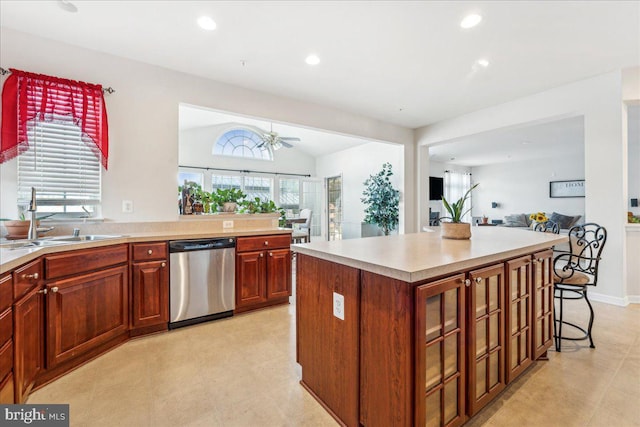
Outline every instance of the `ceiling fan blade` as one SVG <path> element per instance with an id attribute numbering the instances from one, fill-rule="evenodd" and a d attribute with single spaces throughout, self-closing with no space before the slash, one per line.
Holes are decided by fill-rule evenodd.
<path id="1" fill-rule="evenodd" d="M 283 144 L 281 145 L 287 148 L 293 148 L 293 145 L 285 141 L 284 142 L 281 138 L 280 143 L 281 144 Z"/>
<path id="2" fill-rule="evenodd" d="M 302 140 L 301 139 L 296 137 L 280 137 L 279 136 L 280 140 L 291 141 L 295 142 L 298 141 L 298 142 Z"/>

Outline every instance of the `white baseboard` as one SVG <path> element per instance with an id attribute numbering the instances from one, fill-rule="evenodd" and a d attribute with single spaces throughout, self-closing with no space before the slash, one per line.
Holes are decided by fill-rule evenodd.
<path id="1" fill-rule="evenodd" d="M 632 296 L 627 296 L 628 300 L 629 303 L 634 304 L 640 304 L 640 295 L 630 295 Z"/>
<path id="2" fill-rule="evenodd" d="M 640 296 L 635 296 L 615 297 L 603 294 L 589 292 L 588 295 L 590 300 L 609 304 L 619 306 L 626 306 L 630 303 L 640 303 Z"/>

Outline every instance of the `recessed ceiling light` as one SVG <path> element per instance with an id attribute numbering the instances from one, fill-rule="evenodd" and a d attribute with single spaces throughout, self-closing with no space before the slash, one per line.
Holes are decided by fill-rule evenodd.
<path id="1" fill-rule="evenodd" d="M 198 18 L 197 22 L 199 26 L 203 29 L 208 31 L 212 31 L 216 29 L 217 26 L 215 22 L 211 17 L 207 16 L 202 16 Z"/>
<path id="2" fill-rule="evenodd" d="M 79 10 L 78 9 L 74 4 L 67 0 L 58 0 L 57 4 L 58 2 L 59 7 L 68 12 L 75 13 Z"/>
<path id="3" fill-rule="evenodd" d="M 469 14 L 471 15 L 467 15 L 460 23 L 460 26 L 465 29 L 471 28 L 474 27 L 480 23 L 483 17 L 477 14 Z"/>
<path id="4" fill-rule="evenodd" d="M 320 60 L 318 56 L 313 54 L 310 55 L 305 58 L 305 62 L 309 65 L 316 65 L 320 63 Z"/>
<path id="5" fill-rule="evenodd" d="M 488 60 L 483 58 L 484 59 L 481 59 L 477 60 L 477 64 L 482 67 L 485 68 L 487 68 L 489 66 L 489 62 Z"/>

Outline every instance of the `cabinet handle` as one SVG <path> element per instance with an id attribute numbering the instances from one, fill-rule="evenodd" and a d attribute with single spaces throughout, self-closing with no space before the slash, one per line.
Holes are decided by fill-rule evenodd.
<path id="1" fill-rule="evenodd" d="M 33 273 L 35 274 L 24 274 L 20 277 L 23 279 L 31 279 L 38 280 L 39 278 L 39 274 L 37 273 Z"/>
<path id="2" fill-rule="evenodd" d="M 483 279 L 481 277 L 477 277 L 476 279 L 475 277 L 475 282 L 477 283 L 481 283 Z"/>
<path id="3" fill-rule="evenodd" d="M 268 241 L 265 241 L 264 244 L 266 246 L 268 246 Z"/>
<path id="4" fill-rule="evenodd" d="M 166 262 L 162 262 L 161 265 L 161 267 L 164 267 L 162 268 L 166 267 Z"/>
<path id="5" fill-rule="evenodd" d="M 152 255 L 153 254 L 153 250 L 150 249 L 147 251 L 148 255 Z"/>
<path id="6" fill-rule="evenodd" d="M 270 252 L 269 255 L 271 258 L 273 255 L 273 253 Z"/>
<path id="7" fill-rule="evenodd" d="M 542 263 L 544 261 L 541 259 L 536 259 L 538 260 L 534 260 L 537 261 L 538 263 Z"/>
<path id="8" fill-rule="evenodd" d="M 45 296 L 48 292 L 47 288 L 45 288 L 43 289 L 38 291 L 38 293 L 45 294 Z"/>
<path id="9" fill-rule="evenodd" d="M 264 253 L 260 253 L 260 257 L 264 257 Z"/>
<path id="10" fill-rule="evenodd" d="M 467 279 L 465 279 L 464 281 L 463 279 L 463 284 L 464 282 L 465 286 L 469 287 L 471 283 L 471 280 Z"/>
<path id="11" fill-rule="evenodd" d="M 55 286 L 51 288 L 51 292 L 56 293 L 58 292 L 59 288 L 56 286 Z"/>

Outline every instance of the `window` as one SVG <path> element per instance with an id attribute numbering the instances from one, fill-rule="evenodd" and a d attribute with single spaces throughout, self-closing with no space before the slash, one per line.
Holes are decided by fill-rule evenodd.
<path id="1" fill-rule="evenodd" d="M 212 186 L 212 190 L 233 188 L 240 189 L 246 194 L 248 199 L 253 199 L 257 197 L 264 201 L 273 199 L 273 179 L 271 178 L 247 175 L 243 176 L 225 175 L 212 175 L 211 178 Z"/>
<path id="2" fill-rule="evenodd" d="M 70 216 L 90 217 L 101 202 L 101 164 L 106 170 L 108 161 L 108 125 L 102 87 L 98 85 L 10 69 L 11 73 L 4 84 L 2 94 L 2 118 L 0 146 L 0 163 L 17 156 L 17 184 L 18 204 L 25 204 L 30 199 L 31 187 L 36 187 L 38 204 L 41 212 L 64 213 Z"/>
<path id="3" fill-rule="evenodd" d="M 29 122 L 27 129 L 29 149 L 18 157 L 18 204 L 26 204 L 31 199 L 31 187 L 37 188 L 38 211 L 45 213 L 63 213 L 67 216 L 92 216 L 101 199 L 101 172 L 100 161 L 91 148 L 83 141 L 81 129 L 68 117 L 57 117 L 55 121 L 43 121 L 36 119 Z"/>
<path id="4" fill-rule="evenodd" d="M 280 207 L 286 210 L 300 210 L 300 180 L 296 178 L 279 178 L 279 207 Z"/>
<path id="5" fill-rule="evenodd" d="M 467 191 L 471 188 L 471 174 L 467 173 L 459 173 L 451 171 L 445 171 L 444 182 L 444 196 L 449 203 L 453 203 L 462 198 Z M 469 210 L 462 218 L 462 222 L 471 222 L 471 214 Z M 471 193 L 468 200 L 465 205 L 468 206 L 472 206 Z"/>
<path id="6" fill-rule="evenodd" d="M 225 132 L 216 142 L 213 149 L 213 155 L 219 155 L 256 159 L 269 160 L 273 160 L 273 156 L 271 150 L 265 146 L 260 135 L 253 131 L 245 129 L 236 129 Z"/>

